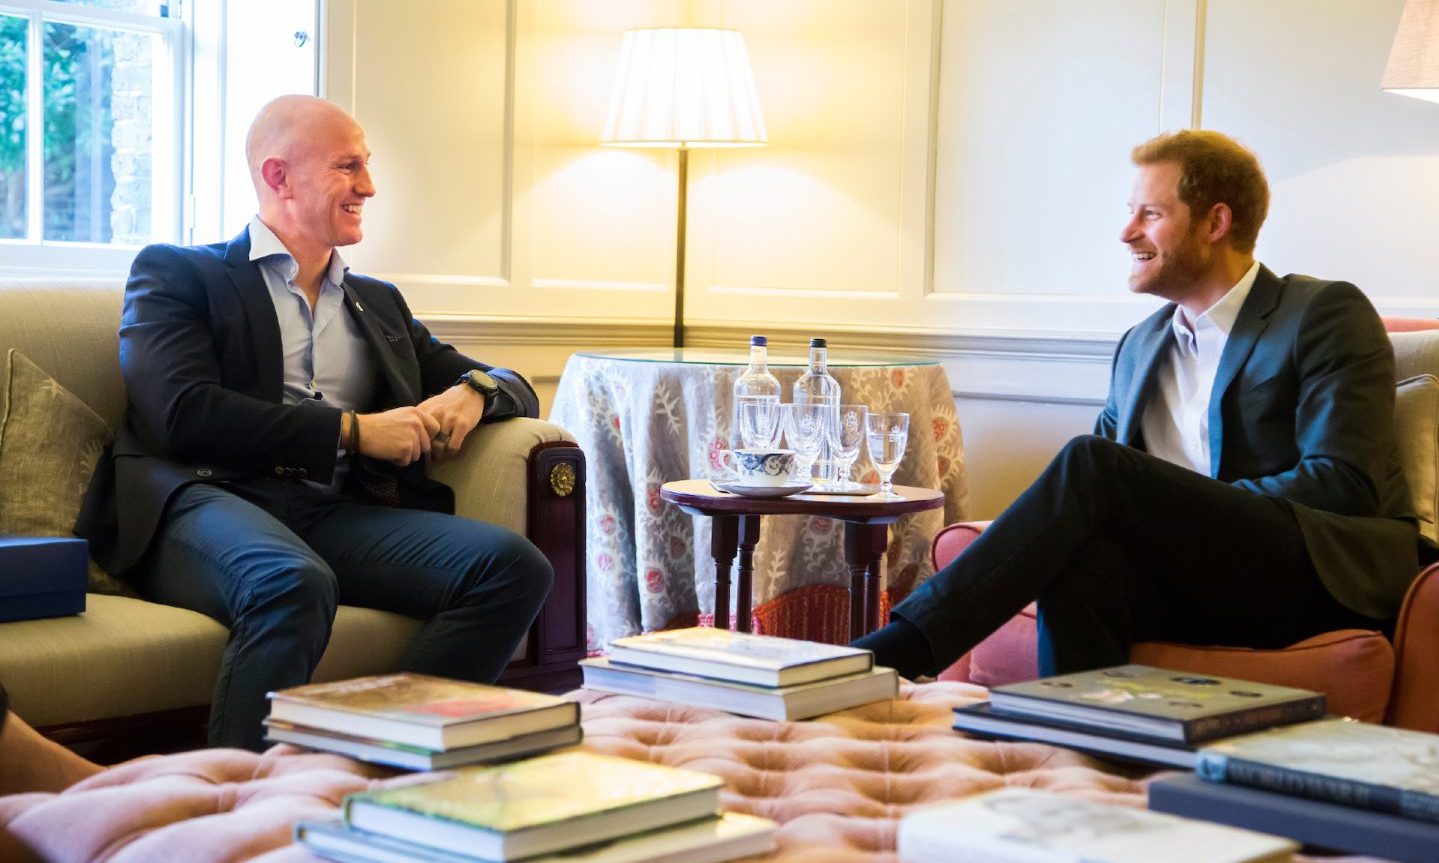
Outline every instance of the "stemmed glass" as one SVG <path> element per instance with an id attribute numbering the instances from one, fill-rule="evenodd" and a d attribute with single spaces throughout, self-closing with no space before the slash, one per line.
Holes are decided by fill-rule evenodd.
<path id="1" fill-rule="evenodd" d="M 780 439 L 783 427 L 778 398 L 765 397 L 740 400 L 738 411 L 739 437 L 741 446 L 746 448 L 771 449 L 776 447 Z"/>
<path id="2" fill-rule="evenodd" d="M 906 447 L 910 414 L 902 412 L 870 412 L 865 419 L 867 447 L 870 456 L 882 478 L 880 489 L 873 497 L 884 499 L 901 499 L 901 495 L 893 493 L 892 477 L 898 467 Z"/>
<path id="3" fill-rule="evenodd" d="M 796 453 L 796 464 L 795 475 L 796 481 L 807 483 L 812 482 L 810 471 L 819 453 L 827 419 L 833 408 L 831 404 L 815 403 L 791 403 L 782 405 L 784 417 L 784 433 L 789 445 Z"/>
<path id="4" fill-rule="evenodd" d="M 855 404 L 840 404 L 826 427 L 827 436 L 836 465 L 836 479 L 834 487 L 838 490 L 854 490 L 862 486 L 849 480 L 851 466 L 858 459 L 861 445 L 866 435 L 867 406 Z"/>

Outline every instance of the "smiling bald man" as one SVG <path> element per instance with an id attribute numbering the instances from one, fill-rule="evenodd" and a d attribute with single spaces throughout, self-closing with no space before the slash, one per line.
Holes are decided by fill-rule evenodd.
<path id="1" fill-rule="evenodd" d="M 520 374 L 474 361 L 430 336 L 393 284 L 350 272 L 338 249 L 361 241 L 364 210 L 376 193 L 363 128 L 341 108 L 317 98 L 286 95 L 264 106 L 250 128 L 246 153 L 260 208 L 245 230 L 228 243 L 191 247 L 149 245 L 137 255 L 127 284 L 120 333 L 120 364 L 130 400 L 121 428 L 96 470 L 76 529 L 104 569 L 126 580 L 148 600 L 201 611 L 231 629 L 211 707 L 210 744 L 261 749 L 267 691 L 307 682 L 327 644 L 337 603 L 376 608 L 428 620 L 405 659 L 404 669 L 484 682 L 498 678 L 546 598 L 554 575 L 548 561 L 527 539 L 503 528 L 453 515 L 453 493 L 425 476 L 423 460 L 454 455 L 476 424 L 538 414 L 536 394 Z"/>

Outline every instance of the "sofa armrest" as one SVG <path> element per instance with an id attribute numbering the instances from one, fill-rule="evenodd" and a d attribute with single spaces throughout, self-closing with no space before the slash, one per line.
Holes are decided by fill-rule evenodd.
<path id="1" fill-rule="evenodd" d="M 561 427 L 538 419 L 517 418 L 479 426 L 469 435 L 458 458 L 431 464 L 429 475 L 454 490 L 457 514 L 506 527 L 529 538 L 548 559 L 554 570 L 554 585 L 517 659 L 510 663 L 500 682 L 525 688 L 560 691 L 576 688 L 580 681 L 578 662 L 585 654 L 587 643 L 585 584 L 585 460 L 572 435 Z"/>
<path id="2" fill-rule="evenodd" d="M 563 441 L 573 443 L 574 437 L 562 427 L 541 420 L 526 418 L 513 419 L 480 425 L 467 436 L 460 454 L 452 459 L 431 463 L 428 473 L 432 478 L 444 483 L 454 490 L 457 514 L 499 525 L 524 535 L 527 527 L 527 479 L 531 452 L 538 444 Z"/>
<path id="3" fill-rule="evenodd" d="M 1390 705 L 1385 721 L 1389 725 L 1432 733 L 1439 732 L 1439 665 L 1439 564 L 1433 564 L 1422 570 L 1411 585 L 1401 607 L 1394 638 L 1396 668 Z"/>

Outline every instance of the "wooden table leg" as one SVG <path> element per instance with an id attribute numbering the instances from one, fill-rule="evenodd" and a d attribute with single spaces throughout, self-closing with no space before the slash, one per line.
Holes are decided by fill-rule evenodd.
<path id="1" fill-rule="evenodd" d="M 739 563 L 737 581 L 736 611 L 735 630 L 742 632 L 751 632 L 751 620 L 753 553 L 760 536 L 760 515 L 739 515 L 738 520 L 738 535 Z"/>
<path id="2" fill-rule="evenodd" d="M 730 515 L 715 515 L 712 519 L 712 552 L 715 568 L 714 615 L 713 626 L 720 628 L 730 629 L 730 593 L 731 571 L 738 543 L 738 517 Z"/>
<path id="3" fill-rule="evenodd" d="M 846 523 L 845 542 L 845 556 L 851 579 L 850 638 L 854 639 L 869 633 L 880 625 L 879 610 L 881 561 L 889 541 L 889 524 Z"/>

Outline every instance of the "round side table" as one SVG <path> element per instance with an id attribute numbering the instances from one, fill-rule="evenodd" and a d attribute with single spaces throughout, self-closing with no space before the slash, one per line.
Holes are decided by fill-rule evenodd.
<path id="1" fill-rule="evenodd" d="M 943 507 L 945 497 L 937 490 L 895 485 L 896 499 L 879 499 L 865 495 L 801 494 L 778 498 L 752 498 L 719 490 L 706 480 L 682 480 L 663 484 L 660 497 L 680 507 L 686 514 L 712 517 L 711 547 L 715 565 L 715 622 L 728 612 L 732 566 L 738 550 L 739 564 L 736 580 L 736 629 L 749 632 L 754 548 L 760 537 L 760 522 L 763 515 L 797 514 L 831 518 L 845 522 L 845 557 L 850 575 L 850 639 L 860 637 L 879 625 L 880 563 L 889 541 L 889 526 L 903 515 Z"/>

